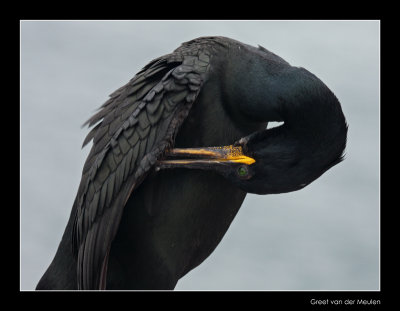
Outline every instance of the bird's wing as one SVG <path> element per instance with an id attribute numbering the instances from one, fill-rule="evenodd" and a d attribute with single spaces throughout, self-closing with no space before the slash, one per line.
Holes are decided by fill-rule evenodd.
<path id="1" fill-rule="evenodd" d="M 84 145 L 93 140 L 93 145 L 84 166 L 76 201 L 73 231 L 73 248 L 77 258 L 78 289 L 104 289 L 105 285 L 108 252 L 119 225 L 124 206 L 132 192 L 141 182 L 164 151 L 172 145 L 178 129 L 187 115 L 191 106 L 199 92 L 209 67 L 210 54 L 206 51 L 187 47 L 154 60 L 147 65 L 128 83 L 110 95 L 110 99 L 101 107 L 100 111 L 86 122 L 91 126 L 97 124 L 89 133 L 85 140 Z"/>

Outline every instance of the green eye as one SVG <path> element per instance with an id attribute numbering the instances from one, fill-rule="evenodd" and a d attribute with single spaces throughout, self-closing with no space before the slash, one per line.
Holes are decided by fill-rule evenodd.
<path id="1" fill-rule="evenodd" d="M 246 166 L 240 166 L 237 171 L 239 176 L 243 177 L 247 175 L 248 174 L 248 170 Z"/>

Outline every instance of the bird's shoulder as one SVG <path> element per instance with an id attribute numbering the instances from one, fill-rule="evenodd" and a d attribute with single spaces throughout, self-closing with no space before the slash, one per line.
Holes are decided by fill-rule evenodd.
<path id="1" fill-rule="evenodd" d="M 95 176 L 107 152 L 111 149 L 119 156 L 119 150 L 126 151 L 125 140 L 130 138 L 129 142 L 133 147 L 139 139 L 145 139 L 151 126 L 156 127 L 161 124 L 160 119 L 164 119 L 169 116 L 179 103 L 192 93 L 198 91 L 209 69 L 211 52 L 208 44 L 184 44 L 172 53 L 159 57 L 151 61 L 138 72 L 129 82 L 112 93 L 107 101 L 100 107 L 98 112 L 85 122 L 89 127 L 93 127 L 84 140 L 83 147 L 93 140 L 93 145 L 83 167 L 82 181 L 77 195 L 82 198 L 84 194 L 83 182 Z"/>

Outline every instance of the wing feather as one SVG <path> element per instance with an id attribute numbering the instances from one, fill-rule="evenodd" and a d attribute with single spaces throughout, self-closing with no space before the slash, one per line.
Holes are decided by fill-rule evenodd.
<path id="1" fill-rule="evenodd" d="M 73 247 L 77 255 L 78 289 L 98 289 L 105 286 L 108 256 L 112 241 L 117 231 L 125 204 L 132 192 L 142 181 L 160 156 L 173 142 L 178 129 L 189 112 L 191 106 L 199 92 L 207 70 L 197 70 L 204 61 L 199 59 L 198 46 L 192 48 L 192 55 L 186 47 L 183 54 L 179 50 L 154 60 L 147 65 L 128 83 L 110 95 L 110 99 L 102 105 L 100 110 L 85 123 L 91 126 L 97 124 L 89 133 L 84 142 L 83 146 L 93 140 L 93 146 L 85 163 L 76 201 L 76 209 L 73 233 Z"/>

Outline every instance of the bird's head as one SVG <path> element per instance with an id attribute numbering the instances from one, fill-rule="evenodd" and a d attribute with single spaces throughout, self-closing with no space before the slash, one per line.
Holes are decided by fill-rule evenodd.
<path id="1" fill-rule="evenodd" d="M 320 176 L 330 168 L 343 160 L 343 152 L 345 148 L 347 127 L 338 135 L 336 140 L 332 141 L 329 146 L 323 146 L 324 152 L 320 152 L 321 148 L 314 150 L 307 150 L 310 146 L 295 137 L 291 138 L 288 128 L 284 124 L 278 127 L 254 133 L 239 140 L 232 145 L 216 147 L 190 148 L 178 148 L 169 150 L 163 159 L 157 163 L 157 169 L 178 168 L 198 169 L 214 171 L 223 176 L 242 190 L 249 193 L 264 194 L 284 193 L 302 189 Z M 286 136 L 285 144 L 281 144 L 282 135 Z"/>
<path id="2" fill-rule="evenodd" d="M 332 167 L 342 161 L 347 139 L 347 125 L 339 101 L 331 91 L 319 80 L 304 70 L 300 70 L 301 74 L 289 78 L 294 81 L 279 95 L 274 104 L 257 106 L 253 113 L 254 117 L 262 115 L 268 116 L 263 121 L 283 121 L 282 125 L 253 133 L 240 139 L 229 146 L 196 148 L 170 149 L 158 164 L 158 168 L 173 168 L 180 167 L 194 169 L 212 170 L 223 176 L 245 192 L 260 194 L 270 194 L 290 192 L 301 189 L 315 180 Z"/>

